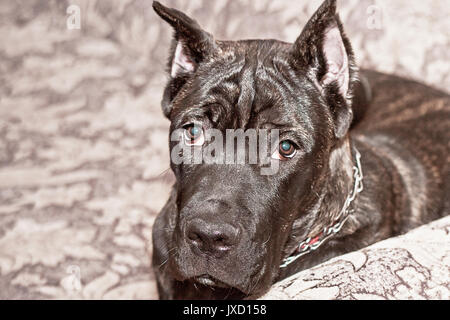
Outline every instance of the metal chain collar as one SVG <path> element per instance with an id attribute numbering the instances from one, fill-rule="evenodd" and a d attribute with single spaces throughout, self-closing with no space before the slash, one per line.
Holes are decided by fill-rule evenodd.
<path id="1" fill-rule="evenodd" d="M 353 189 L 346 199 L 337 219 L 338 222 L 329 227 L 325 227 L 323 231 L 320 234 L 313 238 L 309 238 L 300 243 L 295 251 L 296 255 L 289 256 L 283 260 L 283 264 L 280 265 L 280 268 L 285 268 L 292 263 L 301 257 L 317 249 L 328 239 L 340 231 L 350 215 L 354 210 L 350 209 L 351 204 L 359 193 L 363 191 L 363 174 L 360 160 L 361 156 L 357 149 L 355 149 L 356 166 L 353 166 L 353 170 L 354 184 Z"/>

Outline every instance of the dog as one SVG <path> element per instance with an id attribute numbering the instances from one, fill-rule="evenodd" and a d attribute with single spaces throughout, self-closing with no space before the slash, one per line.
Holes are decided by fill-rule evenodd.
<path id="1" fill-rule="evenodd" d="M 450 213 L 449 151 L 450 147 L 450 98 L 448 94 L 413 81 L 368 70 L 359 70 L 355 64 L 354 54 L 337 12 L 335 0 L 326 0 L 313 15 L 293 44 L 275 40 L 219 41 L 184 13 L 155 2 L 153 8 L 159 16 L 173 27 L 174 35 L 168 65 L 169 80 L 163 94 L 162 111 L 171 122 L 170 132 L 183 131 L 185 142 L 197 151 L 206 147 L 205 131 L 212 128 L 220 132 L 232 129 L 278 130 L 279 138 L 272 159 L 278 166 L 278 171 L 271 175 L 262 175 L 257 164 L 238 165 L 170 163 L 176 179 L 169 199 L 153 224 L 153 264 L 160 299 L 232 299 L 255 298 L 266 292 L 273 283 L 332 258 L 402 233 Z M 170 151 L 177 145 L 171 140 Z"/>

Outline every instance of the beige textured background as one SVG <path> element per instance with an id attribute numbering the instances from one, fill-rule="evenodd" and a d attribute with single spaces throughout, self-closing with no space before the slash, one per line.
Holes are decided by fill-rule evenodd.
<path id="1" fill-rule="evenodd" d="M 170 27 L 155 17 L 149 0 L 107 1 L 46 1 L 42 0 L 4 1 L 0 2 L 0 150 L 0 299 L 47 298 L 156 298 L 153 276 L 150 269 L 151 227 L 155 217 L 167 198 L 172 178 L 169 168 L 167 141 L 168 121 L 162 117 L 159 104 L 165 79 L 164 68 L 171 32 Z M 342 20 L 353 43 L 360 66 L 412 77 L 448 91 L 450 81 L 450 0 L 420 0 L 341 0 L 339 4 Z M 294 42 L 302 27 L 321 1 L 228 0 L 168 1 L 163 3 L 183 10 L 196 18 L 201 25 L 221 39 L 260 38 L 275 38 Z M 81 10 L 81 30 L 68 30 L 66 26 L 66 9 L 71 4 L 78 4 Z"/>

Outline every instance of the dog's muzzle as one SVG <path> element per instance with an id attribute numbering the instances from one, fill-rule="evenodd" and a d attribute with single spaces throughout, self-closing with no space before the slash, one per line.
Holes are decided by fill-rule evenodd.
<path id="1" fill-rule="evenodd" d="M 226 223 L 207 221 L 204 219 L 196 218 L 189 221 L 186 228 L 186 240 L 195 254 L 200 255 L 205 255 L 216 259 L 220 259 L 229 253 L 239 243 L 240 233 L 238 228 Z"/>

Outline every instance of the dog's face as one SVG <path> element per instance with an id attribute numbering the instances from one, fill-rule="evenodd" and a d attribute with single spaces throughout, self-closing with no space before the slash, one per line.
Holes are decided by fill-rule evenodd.
<path id="1" fill-rule="evenodd" d="M 170 262 L 172 276 L 181 281 L 192 281 L 213 286 L 234 288 L 246 295 L 258 293 L 268 288 L 275 278 L 294 224 L 297 234 L 307 235 L 307 228 L 317 219 L 313 209 L 317 195 L 328 174 L 330 154 L 339 141 L 345 138 L 352 119 L 350 102 L 355 76 L 352 52 L 335 11 L 335 1 L 326 1 L 313 16 L 294 44 L 271 40 L 233 41 L 216 41 L 194 21 L 177 10 L 166 8 L 155 2 L 154 7 L 157 13 L 174 27 L 175 35 L 169 61 L 170 79 L 165 91 L 162 104 L 164 113 L 171 120 L 171 133 L 181 129 L 183 143 L 198 149 L 204 149 L 209 143 L 206 132 L 212 128 L 224 134 L 229 129 L 279 130 L 278 144 L 271 154 L 272 161 L 278 161 L 278 171 L 271 175 L 262 175 L 259 164 L 170 164 L 177 179 L 177 215 L 173 226 L 168 226 L 172 235 Z M 175 149 L 175 142 L 171 142 L 171 150 Z"/>

